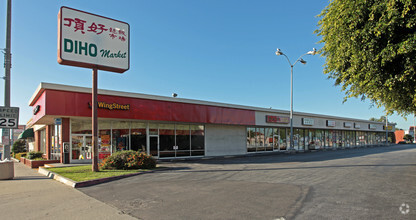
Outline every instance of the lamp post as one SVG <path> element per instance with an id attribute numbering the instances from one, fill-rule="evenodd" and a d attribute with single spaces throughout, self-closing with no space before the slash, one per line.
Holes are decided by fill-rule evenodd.
<path id="1" fill-rule="evenodd" d="M 416 133 L 415 128 L 416 130 L 416 124 L 415 126 L 416 122 L 416 113 L 414 114 L 413 115 L 413 143 L 416 144 Z"/>
<path id="2" fill-rule="evenodd" d="M 387 113 L 385 117 L 385 121 L 386 125 L 385 123 L 386 135 L 386 145 L 388 145 L 388 122 Z"/>
<path id="3" fill-rule="evenodd" d="M 293 68 L 296 63 L 299 62 L 303 64 L 306 64 L 306 61 L 302 59 L 303 56 L 308 55 L 315 55 L 317 52 L 315 48 L 313 48 L 313 50 L 306 53 L 301 56 L 292 64 L 286 54 L 284 54 L 278 47 L 275 53 L 277 56 L 281 55 L 285 56 L 291 68 L 291 77 L 290 82 L 291 80 L 290 93 L 290 146 L 289 151 L 293 151 L 294 150 L 293 135 Z"/>

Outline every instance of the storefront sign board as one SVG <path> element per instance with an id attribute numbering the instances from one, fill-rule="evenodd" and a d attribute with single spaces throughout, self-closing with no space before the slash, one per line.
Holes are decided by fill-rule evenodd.
<path id="1" fill-rule="evenodd" d="M 310 118 L 302 118 L 302 124 L 305 125 L 311 126 L 314 125 L 314 119 Z"/>
<path id="2" fill-rule="evenodd" d="M 58 16 L 58 63 L 67 65 L 90 68 L 96 68 L 100 70 L 110 71 L 119 73 L 123 73 L 129 69 L 130 51 L 129 52 L 130 38 L 129 34 L 130 30 L 129 24 L 124 22 L 66 7 L 61 7 Z"/>
<path id="3" fill-rule="evenodd" d="M 279 123 L 286 124 L 290 122 L 290 118 L 288 117 L 280 116 L 266 115 L 266 122 L 269 123 Z"/>
<path id="4" fill-rule="evenodd" d="M 350 122 L 344 122 L 344 126 L 345 128 L 349 128 L 352 127 L 352 123 Z"/>
<path id="5" fill-rule="evenodd" d="M 336 125 L 336 121 L 331 120 L 327 120 L 327 127 L 335 127 Z"/>

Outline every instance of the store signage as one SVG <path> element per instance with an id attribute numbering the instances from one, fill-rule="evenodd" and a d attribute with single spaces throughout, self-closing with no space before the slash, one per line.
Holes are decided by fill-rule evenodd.
<path id="1" fill-rule="evenodd" d="M 39 106 L 41 105 L 36 105 L 33 110 L 33 115 L 35 115 L 39 112 L 41 107 Z"/>
<path id="2" fill-rule="evenodd" d="M 55 125 L 61 125 L 62 123 L 62 118 L 55 118 Z"/>
<path id="3" fill-rule="evenodd" d="M 369 129 L 374 130 L 378 127 L 374 124 L 369 124 Z"/>
<path id="4" fill-rule="evenodd" d="M 359 129 L 360 129 L 360 124 L 356 123 L 354 123 L 354 128 Z"/>
<path id="5" fill-rule="evenodd" d="M 335 127 L 336 126 L 336 122 L 335 121 L 327 120 L 327 127 Z"/>
<path id="6" fill-rule="evenodd" d="M 393 126 L 389 126 L 391 125 L 387 126 L 387 130 L 393 130 Z M 383 130 L 386 130 L 386 126 L 384 124 L 383 126 Z M 412 130 L 413 130 L 413 129 L 412 128 Z"/>
<path id="7" fill-rule="evenodd" d="M 18 127 L 19 112 L 19 108 L 17 107 L 2 107 L 4 106 L 0 107 L 0 128 L 17 129 Z"/>
<path id="8" fill-rule="evenodd" d="M 302 124 L 305 125 L 311 126 L 314 125 L 314 119 L 308 118 L 302 118 Z"/>
<path id="9" fill-rule="evenodd" d="M 352 123 L 350 122 L 344 122 L 344 127 L 347 128 L 351 128 L 352 127 Z"/>
<path id="10" fill-rule="evenodd" d="M 130 110 L 130 104 L 125 104 L 111 103 L 101 102 L 97 102 L 98 108 L 112 110 Z M 89 108 L 92 108 L 91 102 L 88 102 Z"/>
<path id="11" fill-rule="evenodd" d="M 130 44 L 129 27 L 128 23 L 123 22 L 97 15 L 82 11 L 66 7 L 61 7 L 58 16 L 58 63 L 65 65 L 92 68 L 120 73 L 122 73 L 129 69 L 130 52 L 129 49 Z"/>
<path id="12" fill-rule="evenodd" d="M 279 123 L 286 124 L 290 122 L 290 118 L 289 117 L 277 116 L 270 115 L 266 115 L 266 122 L 269 123 Z"/>

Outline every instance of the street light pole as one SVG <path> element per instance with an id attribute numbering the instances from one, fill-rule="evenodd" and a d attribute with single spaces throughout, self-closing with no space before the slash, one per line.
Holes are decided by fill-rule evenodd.
<path id="1" fill-rule="evenodd" d="M 290 99 L 290 145 L 289 150 L 292 151 L 294 150 L 293 135 L 293 66 L 295 66 L 290 64 L 291 67 L 291 79 L 290 94 L 291 98 Z M 290 61 L 288 62 L 290 63 Z"/>
<path id="2" fill-rule="evenodd" d="M 385 124 L 386 134 L 386 145 L 388 145 L 388 121 L 387 114 L 386 114 L 385 118 L 386 126 Z"/>
<path id="3" fill-rule="evenodd" d="M 414 114 L 413 115 L 413 142 L 415 145 L 416 141 L 416 130 L 415 132 L 416 127 L 415 122 L 416 124 L 416 113 Z"/>
<path id="4" fill-rule="evenodd" d="M 317 52 L 315 48 L 313 48 L 313 50 L 306 53 L 301 56 L 292 64 L 286 54 L 284 54 L 278 47 L 275 53 L 277 56 L 281 55 L 285 56 L 291 68 L 291 75 L 290 98 L 290 146 L 289 151 L 293 151 L 294 150 L 293 135 L 293 68 L 296 63 L 299 62 L 303 64 L 306 64 L 306 61 L 302 59 L 303 56 L 308 55 L 315 55 Z"/>

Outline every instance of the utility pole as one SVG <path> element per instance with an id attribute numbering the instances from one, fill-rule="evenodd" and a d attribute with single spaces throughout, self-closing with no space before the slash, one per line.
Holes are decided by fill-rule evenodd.
<path id="1" fill-rule="evenodd" d="M 6 38 L 6 47 L 4 50 L 5 58 L 4 60 L 5 74 L 4 78 L 5 82 L 4 103 L 5 107 L 10 107 L 10 80 L 11 58 L 11 0 L 7 0 L 7 17 Z M 4 144 L 3 156 L 3 159 L 10 159 L 10 129 L 8 128 L 3 128 L 3 141 L 7 142 L 2 144 Z"/>

